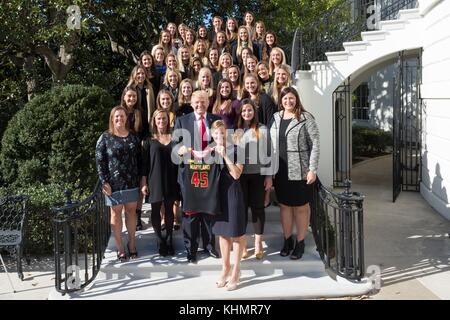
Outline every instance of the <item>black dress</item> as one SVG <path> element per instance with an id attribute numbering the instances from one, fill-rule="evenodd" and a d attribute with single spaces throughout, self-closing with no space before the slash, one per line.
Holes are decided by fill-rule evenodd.
<path id="1" fill-rule="evenodd" d="M 143 147 L 142 168 L 141 175 L 147 177 L 149 190 L 149 194 L 147 202 L 152 203 L 163 201 L 172 201 L 180 199 L 180 195 L 179 186 L 177 182 L 177 166 L 172 162 L 171 157 L 173 143 L 167 145 L 161 144 L 157 139 L 148 139 L 144 141 Z"/>
<path id="2" fill-rule="evenodd" d="M 228 168 L 225 164 L 221 172 L 219 185 L 220 193 L 219 191 L 220 197 L 221 213 L 215 216 L 215 220 L 213 226 L 213 234 L 226 237 L 240 237 L 246 233 L 247 220 L 243 192 L 239 180 L 235 180 L 228 171 Z"/>
<path id="3" fill-rule="evenodd" d="M 287 206 L 302 206 L 309 202 L 312 197 L 312 186 L 306 184 L 306 180 L 289 180 L 288 177 L 287 148 L 287 144 L 286 131 L 292 119 L 281 119 L 279 134 L 279 168 L 277 173 L 275 176 L 274 186 L 276 194 L 277 200 L 280 203 Z"/>

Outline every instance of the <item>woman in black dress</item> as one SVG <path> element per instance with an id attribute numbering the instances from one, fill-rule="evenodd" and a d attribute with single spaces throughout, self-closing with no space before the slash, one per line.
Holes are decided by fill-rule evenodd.
<path id="1" fill-rule="evenodd" d="M 270 133 L 275 160 L 279 163 L 278 171 L 275 176 L 274 188 L 281 210 L 281 220 L 284 237 L 284 245 L 280 252 L 280 256 L 288 256 L 292 249 L 291 259 L 300 259 L 304 252 L 304 239 L 308 230 L 310 214 L 309 203 L 312 199 L 312 185 L 316 179 L 316 175 L 319 159 L 319 132 L 313 116 L 303 108 L 296 90 L 292 86 L 281 89 L 280 100 L 280 111 L 274 114 L 274 119 L 270 128 Z M 298 232 L 295 241 L 292 234 L 294 223 Z"/>
<path id="2" fill-rule="evenodd" d="M 243 195 L 241 186 L 238 180 L 243 170 L 243 165 L 235 163 L 234 159 L 230 159 L 226 146 L 226 128 L 225 123 L 221 120 L 216 120 L 211 127 L 211 134 L 216 145 L 214 150 L 223 161 L 224 165 L 220 175 L 219 188 L 221 213 L 215 216 L 215 221 L 213 227 L 213 233 L 219 236 L 220 248 L 222 259 L 222 271 L 220 276 L 216 283 L 217 287 L 222 287 L 226 286 L 227 290 L 236 290 L 240 277 L 240 263 L 242 256 L 244 246 L 246 227 L 246 218 Z M 231 269 L 230 260 L 231 250 L 232 246 L 235 257 L 235 264 Z M 231 157 L 236 158 L 233 151 Z M 229 279 L 227 278 L 231 270 L 231 275 Z"/>
<path id="3" fill-rule="evenodd" d="M 139 179 L 141 148 L 139 138 L 128 130 L 127 111 L 123 106 L 117 106 L 110 112 L 109 130 L 101 135 L 96 145 L 96 165 L 105 198 L 106 205 L 111 207 L 111 224 L 117 248 L 117 257 L 122 262 L 127 260 L 127 256 L 125 252 L 121 236 L 122 228 L 122 211 L 125 210 L 125 221 L 128 233 L 128 249 L 130 258 L 137 258 L 137 253 L 135 243 L 136 219 L 136 207 L 139 196 Z"/>
<path id="4" fill-rule="evenodd" d="M 153 138 L 144 141 L 143 146 L 142 168 L 141 175 L 141 191 L 144 196 L 148 196 L 148 200 L 151 204 L 152 209 L 151 218 L 152 225 L 158 240 L 159 254 L 163 256 L 170 255 L 174 255 L 172 239 L 172 234 L 174 222 L 174 217 L 173 206 L 175 201 L 180 199 L 177 178 L 177 167 L 171 160 L 171 153 L 172 147 L 169 120 L 169 113 L 165 110 L 159 109 L 154 112 L 151 125 Z M 165 226 L 166 236 L 162 235 L 160 210 L 164 203 Z"/>

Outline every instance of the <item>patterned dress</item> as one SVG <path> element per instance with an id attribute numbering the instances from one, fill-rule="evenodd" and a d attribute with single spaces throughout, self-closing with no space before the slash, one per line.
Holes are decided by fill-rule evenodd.
<path id="1" fill-rule="evenodd" d="M 139 194 L 139 175 L 141 163 L 141 146 L 138 137 L 131 133 L 125 137 L 121 137 L 105 132 L 100 137 L 97 142 L 96 149 L 96 162 L 99 178 L 102 184 L 109 183 L 113 194 L 110 196 L 106 196 L 106 205 L 114 205 L 137 201 Z"/>

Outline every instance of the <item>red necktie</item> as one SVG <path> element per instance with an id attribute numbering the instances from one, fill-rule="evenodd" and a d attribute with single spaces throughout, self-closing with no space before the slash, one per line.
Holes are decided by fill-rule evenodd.
<path id="1" fill-rule="evenodd" d="M 203 151 L 205 149 L 207 145 L 206 136 L 206 127 L 204 123 L 204 116 L 202 115 L 201 114 L 199 118 L 200 122 L 199 127 L 199 131 L 201 142 L 201 146 Z"/>

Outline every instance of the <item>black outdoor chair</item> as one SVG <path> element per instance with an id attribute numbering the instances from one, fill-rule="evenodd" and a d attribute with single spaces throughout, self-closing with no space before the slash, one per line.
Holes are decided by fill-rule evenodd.
<path id="1" fill-rule="evenodd" d="M 22 259 L 25 243 L 25 234 L 28 203 L 28 196 L 21 195 L 17 196 L 8 196 L 4 198 L 0 198 L 0 258 L 11 285 L 13 287 L 5 264 L 1 255 L 2 250 L 6 250 L 11 254 L 15 255 L 17 259 L 17 269 L 18 275 L 21 280 L 24 278 L 22 268 Z M 27 264 L 30 264 L 30 259 L 26 257 Z"/>

